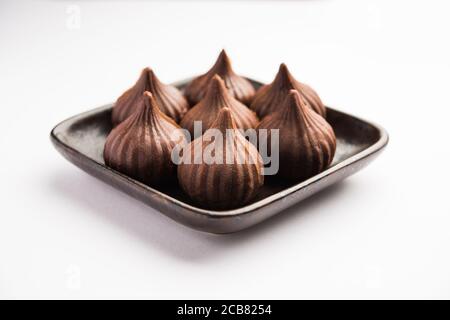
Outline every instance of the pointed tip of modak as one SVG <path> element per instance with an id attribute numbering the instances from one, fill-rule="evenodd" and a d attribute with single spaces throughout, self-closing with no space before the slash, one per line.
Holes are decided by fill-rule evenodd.
<path id="1" fill-rule="evenodd" d="M 149 91 L 145 91 L 143 94 L 144 99 L 147 100 L 147 99 L 149 100 L 153 100 L 154 98 L 153 99 L 153 94 Z"/>
<path id="2" fill-rule="evenodd" d="M 157 84 L 157 85 L 161 83 L 160 82 L 153 69 L 149 67 L 145 67 L 143 73 L 145 73 L 146 79 L 151 86 Z"/>
<path id="3" fill-rule="evenodd" d="M 297 119 L 303 119 L 305 115 L 305 114 L 310 112 L 310 110 L 303 99 L 300 93 L 296 90 L 290 90 L 286 98 L 285 102 L 286 112 L 289 116 L 290 117 L 294 117 Z"/>
<path id="4" fill-rule="evenodd" d="M 148 91 L 145 91 L 143 94 L 143 99 L 144 103 L 142 104 L 146 107 L 144 109 L 148 110 L 150 113 L 151 114 L 155 114 L 160 112 L 159 106 L 158 105 L 152 93 Z"/>
<path id="5" fill-rule="evenodd" d="M 149 67 L 145 67 L 141 72 L 139 77 L 137 81 L 137 84 L 140 84 L 144 86 L 147 84 L 149 77 L 149 73 L 152 72 L 150 68 Z"/>
<path id="6" fill-rule="evenodd" d="M 281 63 L 279 67 L 279 71 L 278 72 L 280 73 L 289 74 L 289 71 L 286 64 L 285 63 Z"/>
<path id="7" fill-rule="evenodd" d="M 156 76 L 155 75 L 153 69 L 149 67 L 148 67 L 144 68 L 144 69 L 149 78 L 152 77 Z"/>
<path id="8" fill-rule="evenodd" d="M 227 54 L 225 49 L 222 49 L 219 54 L 218 59 L 219 61 L 230 62 L 230 60 L 228 54 Z"/>
<path id="9" fill-rule="evenodd" d="M 224 132 L 227 129 L 237 129 L 237 128 L 234 121 L 232 113 L 230 108 L 226 107 L 223 107 L 218 114 L 217 118 L 211 126 L 211 128 L 215 128 L 220 130 Z"/>
<path id="10" fill-rule="evenodd" d="M 150 67 L 146 67 L 142 69 L 139 79 L 137 81 L 136 86 L 142 90 L 147 90 L 151 89 L 152 85 L 155 83 L 159 83 L 159 82 L 153 71 Z"/>
<path id="11" fill-rule="evenodd" d="M 224 80 L 217 74 L 216 74 L 211 78 L 210 82 L 210 86 L 213 87 L 223 89 L 226 91 L 226 88 Z"/>
<path id="12" fill-rule="evenodd" d="M 142 69 L 140 79 L 142 79 L 149 82 L 150 83 L 154 82 L 158 82 L 159 80 L 156 75 L 153 69 L 149 67 L 144 67 L 146 68 Z"/>
<path id="13" fill-rule="evenodd" d="M 221 83 L 219 82 L 223 83 L 223 81 L 221 77 L 217 74 L 215 74 L 211 79 L 212 82 Z"/>
<path id="14" fill-rule="evenodd" d="M 139 78 L 143 79 L 148 80 L 153 73 L 153 71 L 150 67 L 147 67 L 143 68 L 141 72 L 141 77 Z"/>
<path id="15" fill-rule="evenodd" d="M 228 91 L 226 87 L 225 83 L 219 75 L 215 74 L 210 80 L 206 95 L 206 98 L 212 98 L 218 95 L 225 97 L 228 95 Z"/>
<path id="16" fill-rule="evenodd" d="M 275 79 L 275 82 L 279 83 L 279 85 L 284 86 L 288 86 L 292 88 L 294 88 L 295 80 L 291 74 L 285 63 L 281 63 L 279 67 L 279 69 Z"/>
<path id="17" fill-rule="evenodd" d="M 290 101 L 301 107 L 301 108 L 309 111 L 310 110 L 307 105 L 304 99 L 299 91 L 295 89 L 290 89 L 288 95 L 288 99 L 290 99 Z"/>
<path id="18" fill-rule="evenodd" d="M 223 48 L 219 55 L 213 68 L 217 73 L 222 74 L 232 72 L 231 61 L 227 53 L 226 52 Z"/>

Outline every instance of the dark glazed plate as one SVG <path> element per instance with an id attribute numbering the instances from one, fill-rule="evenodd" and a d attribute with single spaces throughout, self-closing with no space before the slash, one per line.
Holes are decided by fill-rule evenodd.
<path id="1" fill-rule="evenodd" d="M 323 189 L 357 172 L 373 160 L 388 143 L 388 135 L 384 129 L 376 125 L 328 107 L 327 119 L 334 129 L 337 137 L 337 149 L 333 163 L 327 170 L 300 183 L 287 185 L 279 182 L 271 181 L 264 186 L 258 196 L 249 204 L 243 207 L 226 211 L 215 211 L 202 209 L 195 205 L 181 190 L 178 185 L 159 189 L 152 188 L 116 171 L 105 166 L 102 155 L 105 139 L 111 128 L 110 120 L 112 104 L 104 106 L 78 115 L 59 123 L 51 132 L 51 140 L 58 151 L 68 160 L 83 170 L 151 206 L 178 222 L 195 229 L 212 233 L 229 233 L 239 231 L 252 226 L 272 216 Z M 176 84 L 179 88 L 183 88 L 188 80 Z M 261 83 L 251 80 L 256 89 Z"/>

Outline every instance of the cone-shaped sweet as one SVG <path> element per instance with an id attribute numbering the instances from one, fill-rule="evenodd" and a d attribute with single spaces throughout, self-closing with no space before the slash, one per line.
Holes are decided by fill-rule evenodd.
<path id="1" fill-rule="evenodd" d="M 171 152 L 177 143 L 185 143 L 185 139 L 180 127 L 170 118 L 161 112 L 155 99 L 150 92 L 144 92 L 143 97 L 135 112 L 111 131 L 106 140 L 104 151 L 104 159 L 106 165 L 135 179 L 152 186 L 160 185 L 165 183 L 173 181 L 176 176 L 176 167 L 171 158 Z"/>
<path id="2" fill-rule="evenodd" d="M 188 100 L 190 105 L 194 105 L 200 101 L 205 96 L 208 85 L 211 79 L 217 74 L 224 80 L 226 86 L 233 97 L 245 104 L 249 105 L 253 98 L 255 91 L 251 83 L 246 79 L 236 74 L 233 70 L 231 66 L 230 60 L 225 51 L 226 50 L 222 50 L 215 64 L 209 71 L 202 75 L 197 77 L 190 82 L 185 89 L 184 93 Z"/>
<path id="3" fill-rule="evenodd" d="M 283 104 L 280 106 L 278 111 L 264 118 L 257 129 L 268 129 L 268 139 L 267 144 L 270 154 L 277 151 L 270 148 L 272 136 L 270 129 L 279 129 L 279 136 L 278 149 L 280 162 L 278 176 L 284 179 L 294 181 L 303 180 L 321 172 L 332 163 L 336 148 L 336 138 L 333 130 L 326 120 L 313 111 L 307 106 L 302 97 L 297 90 L 290 90 Z"/>
<path id="4" fill-rule="evenodd" d="M 113 125 L 116 125 L 128 118 L 137 108 L 142 98 L 145 91 L 151 92 L 159 107 L 162 112 L 173 119 L 178 123 L 187 111 L 189 106 L 187 101 L 181 92 L 176 87 L 162 83 L 155 75 L 152 69 L 148 68 L 144 68 L 139 78 L 134 86 L 129 89 L 118 98 L 113 108 L 112 115 L 112 121 Z"/>
<path id="5" fill-rule="evenodd" d="M 194 136 L 194 121 L 202 121 L 202 134 L 213 124 L 222 108 L 228 107 L 232 113 L 237 127 L 244 130 L 251 128 L 255 128 L 259 122 L 255 113 L 233 97 L 226 88 L 222 79 L 217 75 L 211 78 L 206 95 L 201 101 L 186 113 L 180 124 L 181 126 L 189 131 L 192 137 Z"/>
<path id="6" fill-rule="evenodd" d="M 262 159 L 254 145 L 247 141 L 237 128 L 234 122 L 231 109 L 227 108 L 222 108 L 216 120 L 211 127 L 205 134 L 188 144 L 183 151 L 182 163 L 178 167 L 178 179 L 181 187 L 195 202 L 204 207 L 219 210 L 232 209 L 246 204 L 254 197 L 264 181 Z"/>
<path id="7" fill-rule="evenodd" d="M 256 93 L 250 108 L 256 112 L 261 119 L 279 109 L 281 105 L 284 101 L 290 90 L 294 89 L 299 91 L 309 107 L 323 117 L 326 117 L 326 109 L 316 92 L 309 86 L 296 80 L 289 71 L 284 63 L 280 65 L 278 73 L 272 83 L 262 86 Z"/>

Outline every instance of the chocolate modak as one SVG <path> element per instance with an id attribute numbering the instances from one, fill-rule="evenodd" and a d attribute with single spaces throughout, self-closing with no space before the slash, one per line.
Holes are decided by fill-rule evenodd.
<path id="1" fill-rule="evenodd" d="M 317 93 L 309 86 L 296 80 L 289 71 L 286 65 L 284 63 L 280 65 L 279 70 L 274 80 L 269 84 L 262 86 L 256 93 L 250 108 L 257 113 L 257 114 L 261 119 L 279 109 L 291 89 L 298 90 L 308 106 L 324 118 L 326 115 L 326 111 L 325 107 Z"/>
<path id="2" fill-rule="evenodd" d="M 146 91 L 136 107 L 137 111 L 112 130 L 108 136 L 105 144 L 104 153 L 105 164 L 110 167 L 133 178 L 149 185 L 154 186 L 176 181 L 176 166 L 171 159 L 171 154 L 174 147 L 178 144 L 186 144 L 185 137 L 182 133 L 179 126 L 170 118 L 161 112 L 156 100 L 151 93 Z"/>
<path id="3" fill-rule="evenodd" d="M 220 111 L 215 122 L 204 134 L 187 145 L 183 151 L 182 162 L 178 167 L 178 179 L 181 187 L 195 202 L 204 207 L 219 210 L 232 209 L 248 203 L 256 194 L 264 182 L 262 159 L 255 146 L 245 139 L 236 126 L 231 109 L 224 106 Z"/>
<path id="4" fill-rule="evenodd" d="M 147 91 L 151 92 L 154 99 L 162 112 L 178 123 L 187 111 L 189 106 L 187 101 L 181 92 L 176 87 L 162 83 L 156 76 L 152 69 L 148 68 L 144 68 L 142 71 L 140 76 L 135 85 L 123 93 L 117 100 L 112 111 L 112 122 L 114 126 L 118 124 L 126 119 L 135 112 L 140 102 L 143 98 L 143 93 Z"/>
<path id="5" fill-rule="evenodd" d="M 211 79 L 217 74 L 224 80 L 226 86 L 233 97 L 245 104 L 249 105 L 251 102 L 255 93 L 253 86 L 247 79 L 238 75 L 233 71 L 229 57 L 223 49 L 213 67 L 208 72 L 193 79 L 186 87 L 184 93 L 191 106 L 197 104 L 206 94 L 207 87 Z"/>
<path id="6" fill-rule="evenodd" d="M 300 181 L 319 173 L 331 164 L 336 150 L 336 140 L 334 132 L 331 126 L 323 118 L 310 108 L 308 107 L 301 94 L 296 90 L 291 90 L 276 112 L 269 115 L 262 120 L 256 130 L 267 129 L 268 137 L 267 145 L 269 150 L 272 145 L 271 136 L 271 129 L 279 129 L 279 141 L 277 146 L 279 154 L 279 170 L 277 176 L 283 179 L 294 181 Z M 268 152 L 274 152 L 273 149 Z"/>
<path id="7" fill-rule="evenodd" d="M 216 74 L 209 82 L 206 94 L 202 100 L 186 113 L 180 124 L 181 126 L 189 131 L 192 137 L 194 137 L 194 121 L 201 121 L 203 133 L 211 126 L 216 119 L 221 109 L 227 107 L 233 115 L 235 123 L 238 129 L 242 129 L 244 130 L 256 127 L 259 121 L 255 113 L 252 111 L 242 103 L 235 99 L 226 88 L 223 80 Z"/>

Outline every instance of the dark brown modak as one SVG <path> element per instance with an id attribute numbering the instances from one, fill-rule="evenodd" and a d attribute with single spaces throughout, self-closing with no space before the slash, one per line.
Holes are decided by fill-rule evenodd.
<path id="1" fill-rule="evenodd" d="M 162 83 L 150 68 L 144 68 L 141 74 L 134 86 L 129 89 L 118 98 L 113 108 L 112 115 L 112 122 L 115 126 L 127 118 L 136 110 L 139 103 L 142 99 L 144 91 L 148 91 L 151 92 L 161 111 L 178 123 L 187 111 L 189 106 L 187 101 L 181 92 L 176 87 Z"/>
<path id="2" fill-rule="evenodd" d="M 230 60 L 225 51 L 226 50 L 222 50 L 214 66 L 206 73 L 193 79 L 186 87 L 184 92 L 191 106 L 197 104 L 205 96 L 208 85 L 211 79 L 217 74 L 224 80 L 226 86 L 233 97 L 245 104 L 249 105 L 253 98 L 255 91 L 251 83 L 247 79 L 236 74 L 232 69 Z"/>
<path id="3" fill-rule="evenodd" d="M 233 97 L 226 88 L 223 80 L 216 74 L 209 82 L 206 95 L 200 102 L 187 112 L 187 113 L 180 123 L 181 126 L 189 131 L 192 137 L 194 136 L 194 121 L 201 121 L 202 125 L 202 134 L 214 123 L 221 109 L 226 107 L 230 109 L 237 127 L 244 130 L 256 127 L 259 121 L 255 113 Z"/>
<path id="4" fill-rule="evenodd" d="M 183 151 L 182 163 L 178 167 L 178 179 L 181 187 L 193 200 L 202 206 L 218 210 L 232 209 L 248 203 L 256 194 L 264 181 L 262 159 L 254 145 L 247 141 L 237 128 L 234 122 L 231 109 L 225 107 L 221 109 L 216 120 L 211 127 L 205 134 L 188 144 Z"/>
<path id="5" fill-rule="evenodd" d="M 297 181 L 306 179 L 322 171 L 331 164 L 336 150 L 336 140 L 334 132 L 331 126 L 327 123 L 325 119 L 309 108 L 297 90 L 291 90 L 276 112 L 265 117 L 258 126 L 258 130 L 263 129 L 268 129 L 268 140 L 267 145 L 270 153 L 276 151 L 270 148 L 274 136 L 269 129 L 279 129 L 279 139 L 278 143 L 279 155 L 279 168 L 278 177 L 292 181 Z"/>
<path id="6" fill-rule="evenodd" d="M 294 89 L 299 91 L 309 107 L 323 117 L 327 116 L 325 107 L 317 93 L 309 86 L 296 80 L 289 71 L 286 65 L 284 63 L 280 65 L 278 73 L 272 83 L 262 86 L 256 93 L 250 108 L 256 112 L 261 119 L 279 109 L 281 105 L 284 101 L 290 90 Z"/>
<path id="7" fill-rule="evenodd" d="M 185 143 L 185 138 L 181 131 L 181 128 L 170 118 L 160 111 L 159 107 L 156 100 L 150 92 L 144 92 L 143 97 L 136 107 L 137 111 L 112 130 L 108 136 L 105 144 L 104 153 L 105 164 L 110 167 L 131 177 L 152 186 L 160 185 L 166 182 L 171 182 L 175 181 L 176 175 L 176 167 L 172 160 L 171 155 L 173 149 L 176 145 Z"/>

